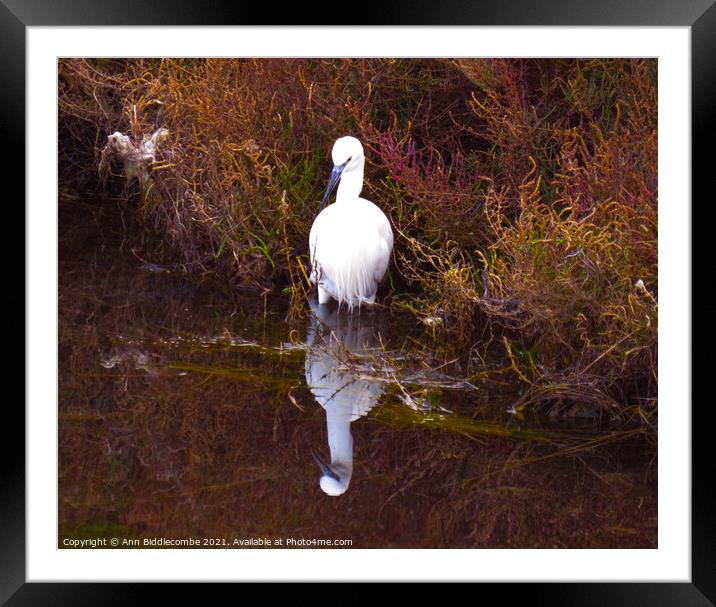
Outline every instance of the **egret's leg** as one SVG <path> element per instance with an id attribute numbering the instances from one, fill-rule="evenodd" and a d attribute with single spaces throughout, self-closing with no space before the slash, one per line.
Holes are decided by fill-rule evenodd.
<path id="1" fill-rule="evenodd" d="M 373 292 L 365 297 L 363 302 L 369 305 L 373 305 L 375 303 L 375 299 L 377 292 L 377 284 L 375 284 L 374 287 Z"/>
<path id="2" fill-rule="evenodd" d="M 328 291 L 326 291 L 319 283 L 318 288 L 318 300 L 319 304 L 325 304 L 329 302 L 331 298 L 331 296 Z"/>

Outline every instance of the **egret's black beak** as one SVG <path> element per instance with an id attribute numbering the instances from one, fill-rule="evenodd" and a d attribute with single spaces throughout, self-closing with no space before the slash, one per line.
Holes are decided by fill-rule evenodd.
<path id="1" fill-rule="evenodd" d="M 333 470 L 330 466 L 323 461 L 313 449 L 311 449 L 311 453 L 313 457 L 321 469 L 323 475 L 329 476 L 337 481 L 340 481 L 339 477 Z"/>
<path id="2" fill-rule="evenodd" d="M 332 192 L 340 180 L 343 171 L 351 159 L 350 157 L 347 161 L 339 165 L 334 165 L 329 182 L 321 204 L 319 209 L 319 213 L 323 210 Z"/>

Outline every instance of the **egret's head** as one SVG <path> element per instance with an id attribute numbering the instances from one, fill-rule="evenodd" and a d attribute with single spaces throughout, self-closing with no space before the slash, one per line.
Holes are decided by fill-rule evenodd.
<path id="1" fill-rule="evenodd" d="M 348 482 L 342 478 L 336 470 L 322 460 L 315 451 L 312 450 L 312 455 L 322 471 L 322 475 L 319 481 L 320 488 L 328 495 L 333 496 L 343 495 L 348 487 Z M 348 475 L 348 481 L 350 480 L 350 475 Z"/>
<path id="2" fill-rule="evenodd" d="M 358 165 L 363 160 L 364 154 L 363 147 L 359 140 L 351 136 L 345 136 L 336 140 L 332 149 L 332 159 L 335 167 L 344 166 L 344 170 L 348 170 L 353 167 Z"/>
<path id="3" fill-rule="evenodd" d="M 362 181 L 362 169 L 364 161 L 364 154 L 362 145 L 359 140 L 354 137 L 349 136 L 345 136 L 336 140 L 332 149 L 332 158 L 334 165 L 329 182 L 320 207 L 319 212 L 323 209 L 330 195 L 340 180 L 343 173 L 361 169 L 360 178 Z"/>
<path id="4" fill-rule="evenodd" d="M 347 484 L 328 476 L 323 476 L 320 478 L 319 485 L 324 493 L 330 496 L 339 496 L 346 492 L 348 487 Z"/>

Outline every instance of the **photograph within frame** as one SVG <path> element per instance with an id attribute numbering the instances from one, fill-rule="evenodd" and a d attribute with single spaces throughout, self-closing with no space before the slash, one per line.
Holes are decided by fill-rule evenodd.
<path id="1" fill-rule="evenodd" d="M 588 548 L 657 548 L 656 386 L 657 336 L 657 58 L 360 59 L 59 59 L 59 548 L 115 547 Z M 320 207 L 321 190 L 332 163 L 333 175 Z M 377 289 L 388 270 L 390 287 Z"/>

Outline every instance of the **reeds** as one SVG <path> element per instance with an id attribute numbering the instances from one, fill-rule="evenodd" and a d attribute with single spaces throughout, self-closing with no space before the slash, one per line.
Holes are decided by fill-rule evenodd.
<path id="1" fill-rule="evenodd" d="M 188 272 L 214 274 L 229 284 L 263 292 L 284 291 L 298 311 L 306 289 L 307 237 L 330 166 L 329 149 L 336 136 L 354 134 L 363 140 L 368 160 L 364 193 L 387 212 L 398 238 L 384 302 L 414 311 L 435 341 L 435 348 L 464 352 L 474 366 L 494 347 L 509 358 L 516 378 L 525 383 L 524 407 L 537 406 L 554 412 L 588 408 L 645 423 L 655 422 L 657 349 L 657 102 L 656 61 L 644 59 L 529 60 L 253 59 L 134 59 L 130 60 L 62 60 L 59 67 L 60 173 L 63 184 L 86 189 L 100 184 L 115 193 L 121 189 L 144 222 L 168 247 L 148 246 L 146 257 L 182 265 Z M 137 144 L 162 128 L 169 132 L 150 168 L 150 181 L 125 183 L 122 164 L 110 159 L 102 176 L 97 171 L 108 136 L 118 130 Z"/>

